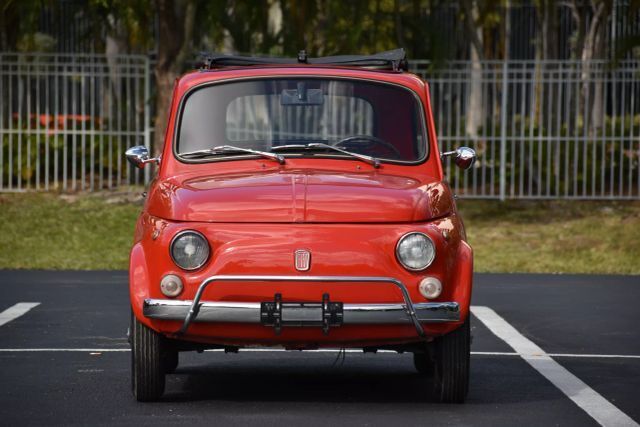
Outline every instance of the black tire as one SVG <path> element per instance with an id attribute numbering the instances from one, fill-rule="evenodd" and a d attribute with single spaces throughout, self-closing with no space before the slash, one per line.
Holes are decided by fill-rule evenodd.
<path id="1" fill-rule="evenodd" d="M 437 400 L 443 403 L 464 403 L 468 392 L 470 367 L 470 329 L 469 318 L 468 318 L 461 327 L 454 331 L 437 339 L 434 343 L 434 394 Z"/>
<path id="2" fill-rule="evenodd" d="M 139 401 L 145 402 L 158 400 L 164 392 L 165 384 L 165 367 L 163 361 L 165 343 L 162 335 L 150 329 L 138 321 L 132 313 L 131 329 L 132 361 L 132 390 L 135 398 Z"/>
<path id="3" fill-rule="evenodd" d="M 432 359 L 429 353 L 425 351 L 426 352 L 419 353 L 417 352 L 413 354 L 414 365 L 417 371 L 422 375 L 432 377 L 434 373 L 434 364 Z"/>
<path id="4" fill-rule="evenodd" d="M 165 352 L 163 359 L 164 372 L 167 374 L 174 373 L 179 364 L 179 353 L 176 349 L 168 348 Z"/>

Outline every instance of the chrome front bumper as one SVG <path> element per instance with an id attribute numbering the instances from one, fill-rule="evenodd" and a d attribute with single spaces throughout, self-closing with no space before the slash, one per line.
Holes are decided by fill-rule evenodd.
<path id="1" fill-rule="evenodd" d="M 215 282 L 308 282 L 373 283 L 393 285 L 401 291 L 404 301 L 400 303 L 370 304 L 343 304 L 343 324 L 361 325 L 372 324 L 413 324 L 419 336 L 423 337 L 424 333 L 421 323 L 434 323 L 458 321 L 460 317 L 459 304 L 454 302 L 413 303 L 404 284 L 397 279 L 384 277 L 348 276 L 255 276 L 212 276 L 204 280 L 199 287 L 193 300 L 145 299 L 143 307 L 143 315 L 153 319 L 183 321 L 183 326 L 175 333 L 179 335 L 184 334 L 192 322 L 220 322 L 261 324 L 261 302 L 225 302 L 201 301 L 202 295 L 207 286 Z"/>

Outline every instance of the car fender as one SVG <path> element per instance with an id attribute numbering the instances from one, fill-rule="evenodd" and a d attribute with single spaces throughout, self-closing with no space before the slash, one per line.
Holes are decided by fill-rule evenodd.
<path id="1" fill-rule="evenodd" d="M 458 302 L 460 307 L 460 321 L 461 323 L 465 321 L 469 313 L 472 293 L 473 275 L 473 251 L 470 245 L 466 241 L 461 241 L 457 250 L 457 261 L 456 272 L 454 276 L 455 283 L 454 287 L 455 291 L 454 296 L 454 300 Z"/>
<path id="2" fill-rule="evenodd" d="M 135 316 L 139 321 L 148 325 L 150 322 L 144 316 L 142 312 L 144 298 L 148 298 L 149 280 L 149 276 L 144 249 L 139 241 L 132 248 L 130 255 L 129 278 L 129 293 L 132 309 Z"/>

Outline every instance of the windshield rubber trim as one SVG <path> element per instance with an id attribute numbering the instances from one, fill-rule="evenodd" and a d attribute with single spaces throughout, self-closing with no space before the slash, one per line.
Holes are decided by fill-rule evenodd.
<path id="1" fill-rule="evenodd" d="M 196 91 L 206 87 L 243 81 L 278 80 L 297 78 L 327 80 L 344 80 L 365 82 L 375 84 L 394 86 L 411 93 L 416 100 L 421 113 L 423 137 L 426 143 L 425 155 L 421 159 L 414 161 L 404 161 L 379 158 L 380 164 L 389 164 L 405 166 L 418 166 L 429 160 L 431 152 L 430 139 L 426 121 L 426 112 L 423 102 L 415 91 L 403 85 L 395 83 L 355 77 L 313 75 L 278 75 L 258 77 L 237 77 L 201 83 L 190 88 L 183 94 L 179 102 L 175 128 L 172 137 L 172 153 L 177 161 L 184 164 L 198 164 L 245 160 L 262 159 L 259 155 L 248 154 L 244 155 L 225 156 L 197 159 L 188 159 L 181 157 L 178 151 L 179 134 L 182 124 L 182 118 L 185 104 L 189 96 Z M 306 159 L 320 159 L 324 158 L 336 160 L 359 160 L 347 155 L 337 155 L 332 153 L 325 155 L 310 155 L 302 153 L 282 153 L 286 160 L 292 154 L 301 155 L 293 158 Z"/>

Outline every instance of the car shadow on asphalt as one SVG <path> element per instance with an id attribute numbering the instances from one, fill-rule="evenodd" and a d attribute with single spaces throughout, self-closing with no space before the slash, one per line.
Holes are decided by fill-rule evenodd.
<path id="1" fill-rule="evenodd" d="M 167 389 L 163 400 L 173 402 L 220 400 L 231 402 L 264 402 L 287 401 L 293 402 L 410 403 L 437 403 L 432 391 L 433 383 L 431 379 L 417 373 L 413 367 L 411 355 L 347 355 L 344 364 L 332 362 L 336 355 L 326 355 L 322 358 L 301 356 L 295 357 L 271 358 L 264 360 L 254 357 L 228 361 L 234 355 L 219 355 L 218 362 L 204 365 L 179 367 L 175 373 L 167 376 Z M 518 357 L 503 357 L 477 356 L 472 358 L 471 371 L 471 380 L 468 403 L 485 404 L 545 401 L 560 397 L 559 392 Z"/>

